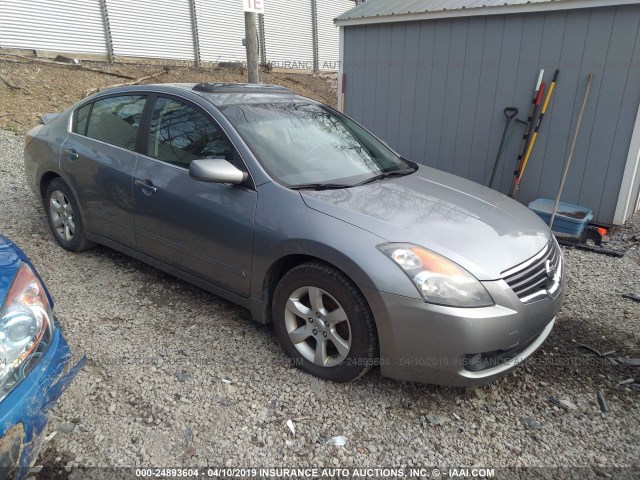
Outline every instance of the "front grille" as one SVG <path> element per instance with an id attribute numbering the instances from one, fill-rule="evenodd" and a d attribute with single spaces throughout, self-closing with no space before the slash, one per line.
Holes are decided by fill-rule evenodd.
<path id="1" fill-rule="evenodd" d="M 561 253 L 558 245 L 553 237 L 544 249 L 532 258 L 513 268 L 503 272 L 503 278 L 519 298 L 526 303 L 535 300 L 541 296 L 545 296 L 556 290 L 560 281 L 561 269 Z"/>

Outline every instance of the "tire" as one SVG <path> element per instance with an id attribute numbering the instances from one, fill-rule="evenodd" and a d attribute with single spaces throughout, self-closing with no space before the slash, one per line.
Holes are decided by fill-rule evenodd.
<path id="1" fill-rule="evenodd" d="M 283 349 L 299 368 L 318 377 L 335 382 L 347 382 L 355 380 L 369 371 L 376 361 L 378 349 L 377 333 L 373 316 L 365 298 L 355 284 L 343 273 L 328 265 L 320 262 L 311 262 L 297 266 L 284 275 L 275 289 L 272 307 L 272 316 L 276 334 Z"/>
<path id="2" fill-rule="evenodd" d="M 81 216 L 80 211 L 74 196 L 69 188 L 63 180 L 56 178 L 51 181 L 47 187 L 44 202 L 44 206 L 50 228 L 57 243 L 64 249 L 74 252 L 79 252 L 93 247 L 94 243 L 86 239 Z"/>

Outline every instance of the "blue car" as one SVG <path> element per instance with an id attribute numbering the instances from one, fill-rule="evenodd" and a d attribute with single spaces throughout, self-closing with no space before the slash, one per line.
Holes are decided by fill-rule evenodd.
<path id="1" fill-rule="evenodd" d="M 39 275 L 25 254 L 7 238 L 0 235 L 0 478 L 24 479 L 37 459 L 44 438 L 47 422 L 47 411 L 53 407 L 63 392 L 87 361 L 84 357 L 70 369 L 71 352 L 60 330 L 53 312 L 53 302 Z"/>

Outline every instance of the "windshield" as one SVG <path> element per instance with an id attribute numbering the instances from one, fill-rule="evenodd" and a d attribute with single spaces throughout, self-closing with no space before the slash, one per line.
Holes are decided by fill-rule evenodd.
<path id="1" fill-rule="evenodd" d="M 310 185 L 352 186 L 372 178 L 397 171 L 404 172 L 412 166 L 396 155 L 379 140 L 350 119 L 322 105 L 291 101 L 275 103 L 230 105 L 221 106 L 220 109 L 238 131 L 265 169 L 279 182 L 291 187 Z"/>

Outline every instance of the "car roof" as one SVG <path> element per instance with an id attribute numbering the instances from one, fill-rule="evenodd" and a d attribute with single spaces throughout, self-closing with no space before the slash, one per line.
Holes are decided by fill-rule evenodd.
<path id="1" fill-rule="evenodd" d="M 162 93 L 186 94 L 189 96 L 198 95 L 216 106 L 222 106 L 234 104 L 269 103 L 284 101 L 288 102 L 299 101 L 317 103 L 310 99 L 297 95 L 291 90 L 281 86 L 268 84 L 225 83 L 219 82 L 210 83 L 178 83 L 150 84 L 118 87 L 100 92 L 102 94 L 147 91 Z"/>

